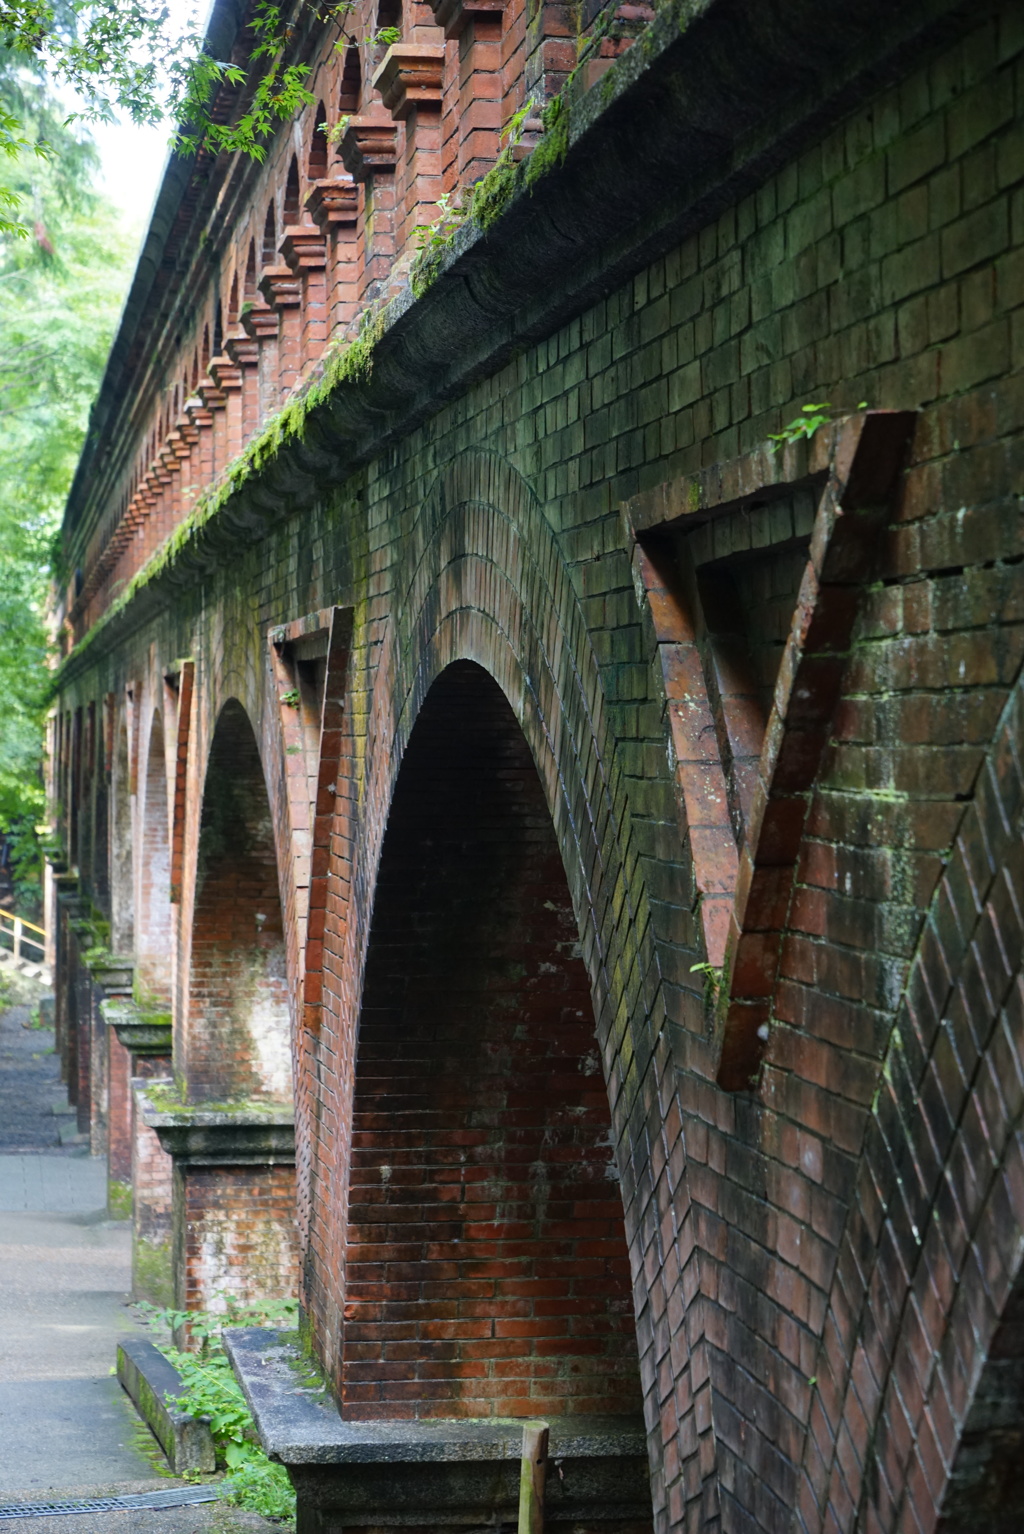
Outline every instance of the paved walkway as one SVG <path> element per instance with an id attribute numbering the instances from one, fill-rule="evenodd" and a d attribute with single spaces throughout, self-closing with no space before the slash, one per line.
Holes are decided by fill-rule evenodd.
<path id="1" fill-rule="evenodd" d="M 32 1026 L 33 1012 L 43 989 L 39 984 L 0 974 L 0 1154 L 23 1151 L 49 1156 L 85 1155 L 86 1149 L 77 1139 L 74 1109 L 68 1105 L 66 1092 L 61 1083 L 59 1061 L 55 1053 L 53 1030 Z M 14 1003 L 2 1011 L 6 996 Z"/>
<path id="2" fill-rule="evenodd" d="M 162 1457 L 112 1373 L 117 1337 L 141 1329 L 127 1306 L 130 1277 L 130 1224 L 106 1218 L 106 1165 L 76 1145 L 60 1145 L 59 1109 L 64 1102 L 50 1030 L 24 1029 L 31 1008 L 25 1003 L 0 1014 L 0 1503 L 108 1496 L 183 1484 L 169 1480 Z M 0 1520 L 0 1534 L 8 1530 L 46 1534 L 202 1534 L 206 1531 L 267 1530 L 274 1526 L 257 1517 L 213 1504 L 165 1511 L 125 1511 Z"/>

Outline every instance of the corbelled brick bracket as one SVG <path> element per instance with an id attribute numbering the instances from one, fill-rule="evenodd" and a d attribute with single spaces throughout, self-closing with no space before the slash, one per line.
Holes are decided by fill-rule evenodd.
<path id="1" fill-rule="evenodd" d="M 636 497 L 623 510 L 633 543 L 636 587 L 651 621 L 666 702 L 670 760 L 674 769 L 682 831 L 693 861 L 708 966 L 718 971 L 717 1012 L 721 1041 L 718 1083 L 730 1091 L 755 1085 L 770 1028 L 780 954 L 807 811 L 845 674 L 861 595 L 872 570 L 876 538 L 897 488 L 915 417 L 912 411 L 868 411 L 822 429 L 811 441 L 768 447 Z M 772 565 L 772 591 L 751 584 L 752 555 L 761 568 Z"/>

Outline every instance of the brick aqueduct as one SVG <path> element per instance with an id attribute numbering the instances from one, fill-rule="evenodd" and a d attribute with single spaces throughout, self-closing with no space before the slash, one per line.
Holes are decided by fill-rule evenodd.
<path id="1" fill-rule="evenodd" d="M 514 1520 L 518 1420 L 550 1420 L 549 1528 L 616 1531 L 1006 1531 L 1024 1528 L 1024 1015 L 1022 1011 L 1024 224 L 1024 6 L 983 0 L 756 0 L 584 0 L 361 0 L 344 16 L 297 10 L 289 57 L 310 67 L 312 103 L 257 162 L 203 156 L 169 162 L 68 506 L 52 765 L 59 1041 L 82 1127 L 109 1157 L 112 1205 L 134 1205 L 136 1293 L 193 1307 L 298 1294 L 305 1336 L 338 1404 L 323 1443 L 290 1450 L 302 1530 L 500 1528 Z M 246 60 L 245 10 L 219 0 L 210 25 L 213 54 Z M 808 438 L 768 442 L 807 402 L 829 418 Z M 223 88 L 214 110 L 229 121 L 245 91 Z"/>

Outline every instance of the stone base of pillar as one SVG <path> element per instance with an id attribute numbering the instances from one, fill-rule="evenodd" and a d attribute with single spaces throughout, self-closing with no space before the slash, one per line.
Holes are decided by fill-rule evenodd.
<path id="1" fill-rule="evenodd" d="M 296 1334 L 262 1329 L 238 1329 L 225 1333 L 227 1352 L 250 1405 L 265 1452 L 285 1465 L 297 1493 L 297 1534 L 362 1534 L 396 1527 L 422 1534 L 466 1534 L 467 1529 L 511 1531 L 517 1528 L 525 1419 L 475 1419 L 351 1420 L 342 1417 L 322 1381 L 315 1380 Z M 543 1526 L 576 1534 L 651 1534 L 652 1504 L 643 1421 L 631 1417 L 576 1417 L 546 1418 L 550 1430 Z"/>
<path id="2" fill-rule="evenodd" d="M 169 1103 L 166 1093 L 150 1094 L 144 1116 L 172 1161 L 172 1257 L 175 1307 L 181 1310 L 224 1312 L 231 1301 L 244 1306 L 296 1297 L 298 1269 L 295 1215 L 294 1124 L 291 1108 L 254 1104 L 216 1110 Z"/>

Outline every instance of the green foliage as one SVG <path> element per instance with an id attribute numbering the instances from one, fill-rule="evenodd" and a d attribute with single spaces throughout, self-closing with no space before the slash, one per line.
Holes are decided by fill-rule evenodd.
<path id="1" fill-rule="evenodd" d="M 787 445 L 798 441 L 811 439 L 822 426 L 829 424 L 835 419 L 834 408 L 828 401 L 802 405 L 800 414 L 784 427 L 781 432 L 769 434 L 769 438 L 775 445 L 772 451 L 777 454 Z M 866 408 L 866 401 L 861 401 L 856 408 L 860 410 Z"/>
<path id="2" fill-rule="evenodd" d="M 294 707 L 298 705 L 300 701 L 300 692 L 296 689 L 292 688 L 287 690 L 279 695 L 279 700 L 283 705 Z"/>
<path id="3" fill-rule="evenodd" d="M 387 26 L 378 29 L 368 40 L 371 45 L 380 45 L 389 47 L 400 42 L 402 37 L 401 29 L 394 26 Z"/>
<path id="4" fill-rule="evenodd" d="M 702 974 L 704 978 L 704 1001 L 709 1007 L 714 1008 L 717 1004 L 724 975 L 724 969 L 713 965 L 709 961 L 690 965 L 690 972 Z"/>
<path id="5" fill-rule="evenodd" d="M 0 622 L 5 637 L 0 652 L 0 693 L 5 701 L 0 723 L 0 831 L 11 844 L 17 908 L 30 917 L 38 909 L 39 849 L 34 828 L 44 815 L 41 761 L 49 644 L 45 616 L 52 550 L 86 426 L 89 408 L 101 377 L 129 269 L 131 250 L 128 238 L 90 189 L 96 159 L 90 144 L 65 124 L 53 101 L 39 82 L 0 53 L 0 101 L 16 112 L 37 146 L 0 156 L 0 202 L 5 191 L 35 211 L 31 238 L 0 230 Z"/>
<path id="6" fill-rule="evenodd" d="M 269 1461 L 256 1439 L 253 1419 L 223 1347 L 222 1334 L 225 1327 L 268 1326 L 295 1328 L 298 1304 L 290 1300 L 245 1306 L 229 1295 L 221 1295 L 224 1312 L 158 1310 L 144 1303 L 137 1306 L 147 1324 L 179 1333 L 186 1327 L 195 1350 L 190 1352 L 162 1345 L 161 1350 L 178 1371 L 186 1388 L 175 1404 L 193 1417 L 207 1417 L 219 1459 L 227 1468 L 232 1502 L 266 1517 L 294 1518 L 295 1496 L 284 1467 Z"/>
<path id="7" fill-rule="evenodd" d="M 128 1220 L 132 1215 L 132 1183 L 109 1178 L 107 1188 L 108 1197 L 107 1202 L 108 1212 L 113 1219 Z"/>

